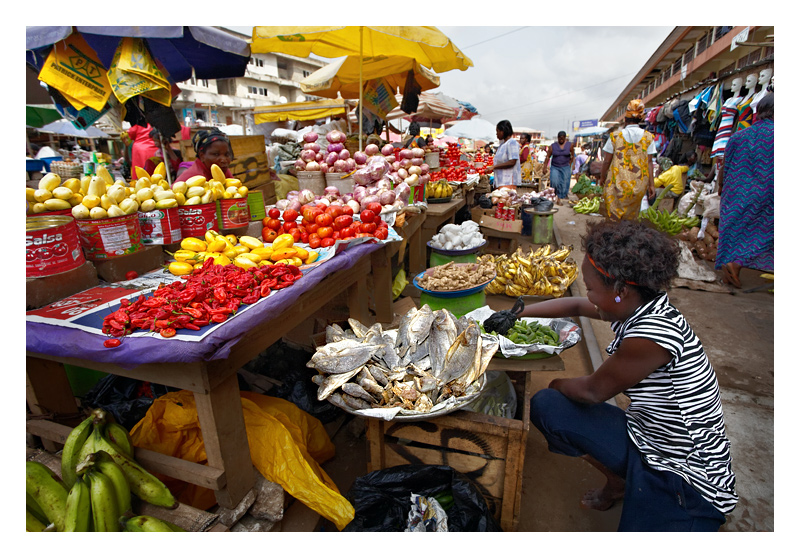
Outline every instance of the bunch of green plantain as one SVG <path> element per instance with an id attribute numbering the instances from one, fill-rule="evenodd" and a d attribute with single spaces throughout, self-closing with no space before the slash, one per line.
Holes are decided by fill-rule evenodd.
<path id="1" fill-rule="evenodd" d="M 61 479 L 40 462 L 26 461 L 27 531 L 55 530 L 59 532 L 92 531 L 98 532 L 163 530 L 180 531 L 179 527 L 159 519 L 133 515 L 132 506 L 134 498 L 155 505 L 171 509 L 177 507 L 177 501 L 163 483 L 134 460 L 133 447 L 129 434 L 125 428 L 117 423 L 106 421 L 105 411 L 98 409 L 71 431 L 66 440 L 62 452 Z"/>
<path id="2" fill-rule="evenodd" d="M 677 235 L 685 228 L 691 228 L 700 225 L 700 219 L 697 215 L 690 217 L 680 215 L 676 210 L 669 212 L 665 210 L 658 210 L 651 206 L 645 211 L 639 213 L 639 220 L 645 219 L 652 223 L 655 228 L 660 231 L 671 236 Z"/>
<path id="3" fill-rule="evenodd" d="M 600 197 L 586 197 L 581 199 L 578 203 L 573 206 L 575 212 L 584 214 L 597 213 L 600 208 Z"/>

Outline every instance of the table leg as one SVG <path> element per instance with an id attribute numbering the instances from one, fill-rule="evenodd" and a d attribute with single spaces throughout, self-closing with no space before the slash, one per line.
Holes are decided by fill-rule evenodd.
<path id="1" fill-rule="evenodd" d="M 31 413 L 46 416 L 55 421 L 74 427 L 80 422 L 80 414 L 63 364 L 38 358 L 26 357 L 26 397 Z M 43 447 L 48 451 L 55 452 L 61 447 L 55 442 L 42 438 Z"/>
<path id="2" fill-rule="evenodd" d="M 407 279 L 411 282 L 412 277 L 425 270 L 426 268 L 426 247 L 422 241 L 422 232 L 420 228 L 409 238 L 409 271 L 412 276 Z"/>
<path id="3" fill-rule="evenodd" d="M 372 253 L 371 257 L 372 271 L 374 286 L 373 297 L 375 306 L 376 320 L 383 323 L 391 323 L 393 319 L 392 300 L 392 287 L 391 264 L 387 256 L 387 249 L 383 248 Z"/>
<path id="4" fill-rule="evenodd" d="M 351 317 L 366 325 L 371 325 L 372 319 L 369 312 L 368 305 L 368 299 L 369 295 L 367 285 L 367 276 L 362 276 L 352 285 L 348 289 L 347 294 L 348 306 Z"/>
<path id="5" fill-rule="evenodd" d="M 206 394 L 194 393 L 198 415 L 209 466 L 225 471 L 225 487 L 215 491 L 216 500 L 220 506 L 230 509 L 234 509 L 254 485 L 255 478 L 245 426 L 237 375 L 232 374 Z"/>

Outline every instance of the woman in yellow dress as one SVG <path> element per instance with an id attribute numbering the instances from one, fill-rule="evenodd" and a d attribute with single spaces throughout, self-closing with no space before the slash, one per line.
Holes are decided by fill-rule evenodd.
<path id="1" fill-rule="evenodd" d="M 628 104 L 625 114 L 625 128 L 611 133 L 603 149 L 604 156 L 599 184 L 603 189 L 603 208 L 607 217 L 614 220 L 634 220 L 638 217 L 643 196 L 647 193 L 648 197 L 653 197 L 655 193 L 652 161 L 656 151 L 654 135 L 638 126 L 644 117 L 644 102 L 639 99 L 634 99 Z"/>
<path id="2" fill-rule="evenodd" d="M 533 172 L 533 163 L 532 150 L 530 145 L 531 137 L 530 133 L 522 133 L 519 140 L 520 146 L 521 179 L 523 184 L 532 182 Z"/>

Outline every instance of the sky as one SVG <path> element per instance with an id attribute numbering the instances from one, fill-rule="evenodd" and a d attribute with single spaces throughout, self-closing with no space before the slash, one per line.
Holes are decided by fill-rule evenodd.
<path id="1" fill-rule="evenodd" d="M 477 108 L 481 117 L 494 123 L 508 119 L 513 126 L 543 131 L 546 138 L 553 138 L 559 130 L 572 131 L 574 121 L 599 119 L 610 106 L 672 30 L 673 26 L 437 26 L 474 64 L 465 71 L 455 70 L 439 74 L 441 87 L 430 91 L 443 93 L 458 100 L 468 102 Z M 251 34 L 253 27 L 230 27 L 239 32 Z M 609 54 L 599 55 L 600 50 Z"/>

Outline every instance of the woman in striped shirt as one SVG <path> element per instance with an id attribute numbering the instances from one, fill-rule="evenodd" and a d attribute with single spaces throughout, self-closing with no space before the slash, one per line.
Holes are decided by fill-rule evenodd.
<path id="1" fill-rule="evenodd" d="M 544 435 L 552 452 L 584 458 L 607 476 L 605 487 L 587 492 L 581 500 L 582 507 L 605 511 L 622 499 L 623 505 L 619 531 L 717 531 L 736 504 L 735 479 L 731 466 L 730 443 L 726 437 L 717 378 L 701 344 L 679 311 L 669 303 L 666 290 L 677 271 L 679 249 L 671 239 L 636 221 L 603 221 L 589 225 L 583 241 L 585 256 L 581 269 L 588 297 L 556 299 L 526 306 L 519 316 L 552 317 L 583 316 L 610 322 L 616 336 L 607 349 L 610 356 L 591 376 L 554 379 L 548 388 L 537 393 L 531 401 L 531 421 Z M 625 411 L 606 402 L 621 392 L 630 397 L 630 404 Z"/>

